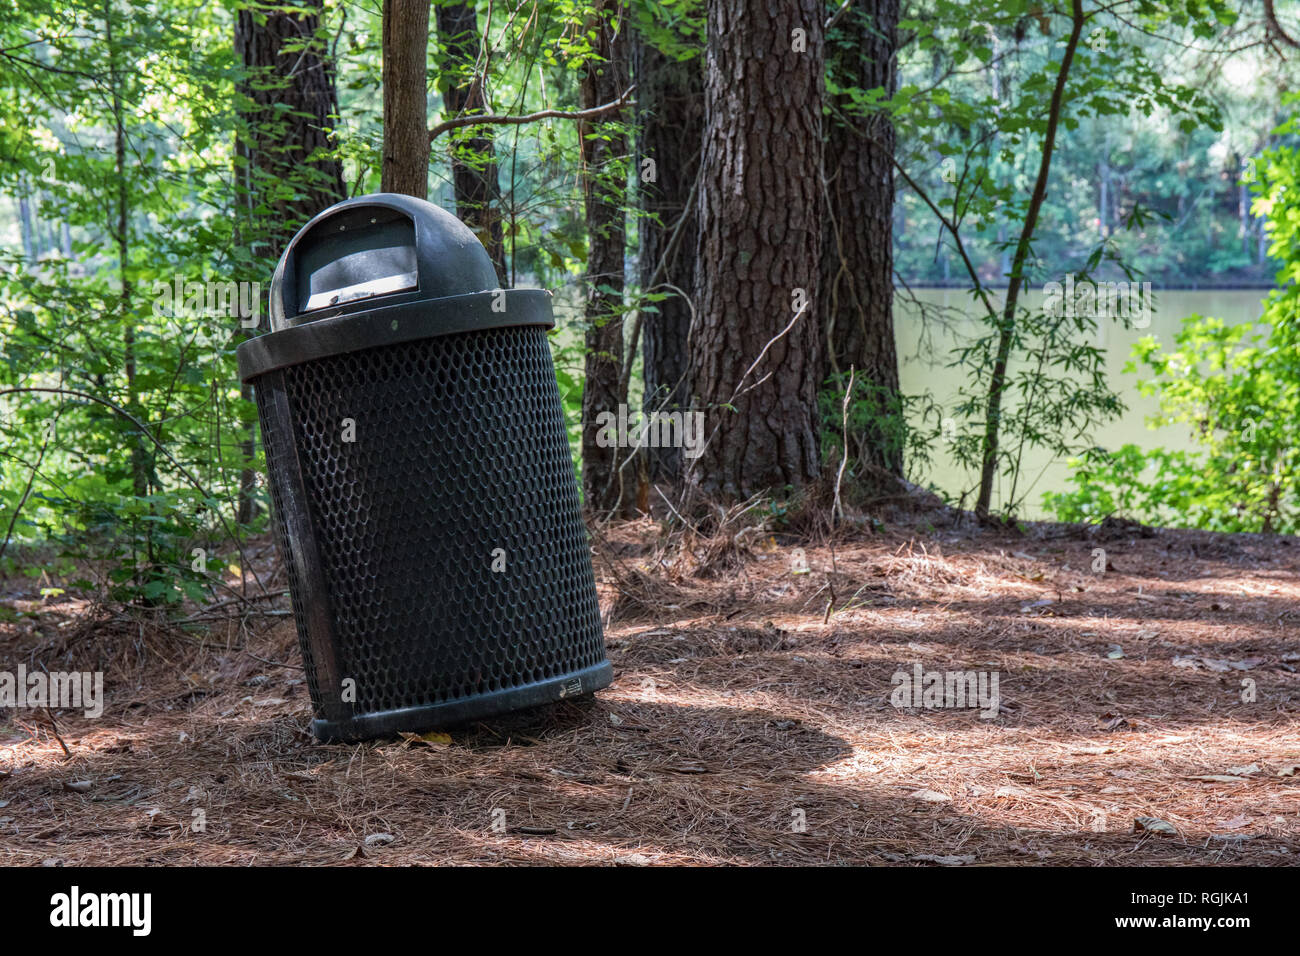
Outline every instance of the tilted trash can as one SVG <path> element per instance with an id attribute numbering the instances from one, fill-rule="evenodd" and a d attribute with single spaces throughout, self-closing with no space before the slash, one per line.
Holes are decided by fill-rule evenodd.
<path id="1" fill-rule="evenodd" d="M 317 216 L 294 237 L 279 262 L 270 287 L 271 331 L 239 345 L 240 379 L 254 385 L 268 467 L 273 510 L 316 719 L 312 731 L 323 740 L 355 740 L 403 731 L 421 731 L 589 693 L 609 684 L 596 590 L 547 331 L 554 323 L 548 291 L 501 290 L 485 248 L 464 224 L 437 206 L 405 195 L 378 194 L 341 202 Z"/>

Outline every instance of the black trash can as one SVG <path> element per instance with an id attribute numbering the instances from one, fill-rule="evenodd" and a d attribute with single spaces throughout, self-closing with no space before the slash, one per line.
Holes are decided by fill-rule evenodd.
<path id="1" fill-rule="evenodd" d="M 422 200 L 394 194 L 378 194 L 337 203 L 295 235 L 277 266 L 270 288 L 271 332 L 245 341 L 238 349 L 240 377 L 254 385 L 267 461 L 274 516 L 316 719 L 312 731 L 323 740 L 354 740 L 406 731 L 421 731 L 589 693 L 610 683 L 594 579 L 547 332 L 554 323 L 548 291 L 500 289 L 489 256 L 472 232 L 455 217 Z"/>

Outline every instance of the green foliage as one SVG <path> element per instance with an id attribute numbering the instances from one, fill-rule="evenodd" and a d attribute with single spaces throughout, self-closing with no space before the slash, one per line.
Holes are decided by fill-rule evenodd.
<path id="1" fill-rule="evenodd" d="M 1001 505 L 1008 516 L 1015 516 L 1034 487 L 1021 473 L 1026 451 L 1034 448 L 1061 459 L 1078 453 L 1090 444 L 1093 430 L 1119 417 L 1126 407 L 1105 377 L 1105 351 L 1097 343 L 1101 322 L 1117 321 L 1129 326 L 1134 316 L 1105 314 L 1105 310 L 1049 308 L 1045 300 L 1043 309 L 1023 309 L 1010 334 L 1010 365 L 999 428 L 1002 438 L 998 450 L 997 472 L 1009 478 Z M 958 421 L 955 429 L 948 425 L 953 457 L 961 466 L 976 472 L 982 461 L 986 394 L 983 387 L 992 374 L 1002 327 L 991 322 L 972 341 L 953 350 L 950 366 L 964 373 L 953 412 Z M 1088 283 L 1108 250 L 1099 245 L 1078 275 L 1077 284 Z"/>
<path id="2" fill-rule="evenodd" d="M 1117 254 L 1155 284 L 1220 277 L 1266 280 L 1272 266 L 1261 257 L 1260 221 L 1242 217 L 1236 180 L 1248 158 L 1265 142 L 1279 106 L 1280 92 L 1290 85 L 1286 66 L 1274 58 L 1243 49 L 1226 55 L 1236 14 L 1227 3 L 1196 4 L 1085 4 L 1087 21 L 1066 92 L 1068 105 L 1053 162 L 1053 178 L 1035 238 L 1034 256 L 1059 276 L 1101 239 L 1115 237 Z M 1023 2 L 942 0 L 906 9 L 900 27 L 899 92 L 886 101 L 898 131 L 898 157 L 912 177 L 967 228 L 966 251 L 985 283 L 1002 284 L 1008 265 L 1004 254 L 1027 205 L 1055 71 L 1060 62 L 1069 7 Z M 912 284 L 965 281 L 964 266 L 949 238 L 936 229 L 928 206 L 911 191 L 899 190 L 895 266 Z M 1120 227 L 1135 205 L 1145 205 L 1160 214 L 1148 227 L 1124 232 Z M 882 91 L 860 91 L 864 104 L 882 98 Z"/>
<path id="3" fill-rule="evenodd" d="M 1261 328 L 1252 323 L 1230 325 L 1219 319 L 1194 315 L 1185 320 L 1172 349 L 1162 349 L 1151 336 L 1138 343 L 1126 371 L 1150 374 L 1137 388 L 1159 401 L 1159 413 L 1149 420 L 1153 428 L 1185 428 L 1195 447 L 1189 453 L 1158 448 L 1145 452 L 1129 444 L 1114 453 L 1099 449 L 1073 462 L 1072 491 L 1047 496 L 1045 504 L 1064 520 L 1096 520 L 1108 514 L 1120 514 L 1151 522 L 1221 531 L 1300 532 L 1300 356 L 1297 352 L 1296 304 L 1300 303 L 1300 252 L 1296 252 L 1300 224 L 1300 150 L 1294 145 L 1295 121 L 1291 119 L 1276 131 L 1291 141 L 1263 154 L 1255 188 L 1257 212 L 1267 215 L 1272 254 L 1284 260 L 1277 279 L 1279 286 L 1265 301 Z"/>
<path id="4" fill-rule="evenodd" d="M 681 62 L 699 57 L 704 49 L 706 37 L 706 26 L 703 0 L 640 0 L 631 6 L 637 28 L 649 43 L 666 54 Z"/>
<path id="5" fill-rule="evenodd" d="M 0 371 L 0 491 L 14 538 L 56 541 L 67 555 L 106 563 L 113 598 L 163 604 L 204 596 L 214 577 L 191 570 L 190 550 L 230 530 L 240 471 L 251 465 L 241 445 L 257 413 L 239 394 L 234 357 L 241 317 L 229 308 L 197 311 L 163 298 L 177 287 L 269 273 L 270 261 L 251 252 L 258 238 L 247 226 L 235 237 L 239 192 L 231 186 L 236 83 L 229 12 L 185 3 L 116 0 L 112 5 L 77 2 L 34 8 L 0 26 L 0 48 L 24 50 L 22 68 L 0 71 L 0 127 L 21 132 L 4 140 L 14 159 L 0 166 L 0 188 L 23 199 L 30 211 L 20 251 L 0 253 L 0 311 L 4 361 Z"/>
<path id="6" fill-rule="evenodd" d="M 1292 353 L 1271 343 L 1269 335 L 1254 333 L 1252 324 L 1230 326 L 1218 319 L 1192 316 L 1186 320 L 1172 350 L 1162 351 L 1149 336 L 1134 349 L 1135 363 L 1156 377 L 1138 383 L 1142 393 L 1158 397 L 1161 412 L 1150 420 L 1154 427 L 1186 426 L 1197 447 L 1195 451 L 1143 450 L 1128 444 L 1112 454 L 1099 449 L 1071 462 L 1073 491 L 1045 496 L 1045 505 L 1065 521 L 1095 521 L 1112 513 L 1159 524 L 1222 531 L 1256 531 L 1293 532 L 1297 531 L 1297 469 L 1300 464 L 1300 366 Z"/>
<path id="7" fill-rule="evenodd" d="M 841 373 L 828 379 L 818 396 L 821 425 L 821 457 L 826 466 L 837 468 L 842 457 L 846 430 L 850 449 L 845 479 L 869 481 L 869 476 L 863 474 L 862 463 L 877 458 L 891 459 L 901 456 L 913 473 L 919 475 L 929 467 L 932 435 L 924 426 L 925 421 L 937 416 L 937 410 L 927 395 L 905 395 L 882 387 L 859 376 L 853 376 L 851 396 L 846 410 L 845 399 L 850 382 L 850 373 Z M 921 427 L 912 426 L 913 420 L 923 423 Z"/>
<path id="8" fill-rule="evenodd" d="M 1020 473 L 1026 450 L 1037 449 L 1063 459 L 1090 446 L 1092 430 L 1121 415 L 1124 406 L 1104 376 L 1104 352 L 1094 345 L 1100 323 L 1112 317 L 1089 310 L 1056 314 L 1026 307 L 1022 291 L 1071 275 L 1081 282 L 1112 275 L 1136 278 L 1125 256 L 1136 248 L 1126 239 L 1147 233 L 1156 215 L 1132 195 L 1104 210 L 1099 231 L 1076 230 L 1064 244 L 1053 235 L 1060 223 L 1079 223 L 1093 196 L 1062 185 L 1089 181 L 1069 161 L 1080 152 L 1095 160 L 1098 150 L 1077 148 L 1090 131 L 1121 129 L 1125 122 L 1176 128 L 1185 134 L 1222 129 L 1221 111 L 1209 96 L 1159 62 L 1159 30 L 1196 37 L 1216 36 L 1235 16 L 1223 2 L 1155 6 L 1138 0 L 1107 5 L 1083 4 L 1077 19 L 1068 6 L 1054 10 L 1023 0 L 966 3 L 938 0 L 900 24 L 908 39 L 899 93 L 885 101 L 878 92 L 862 94 L 862 110 L 873 104 L 889 110 L 898 132 L 905 219 L 921 217 L 935 229 L 926 255 L 951 254 L 961 281 L 969 284 L 982 329 L 953 351 L 949 365 L 964 376 L 945 436 L 959 465 L 980 475 L 979 511 L 997 490 L 1000 509 L 1012 516 L 1023 506 L 1035 480 Z M 1062 106 L 1055 131 L 1048 105 L 1059 86 Z M 1015 301 L 997 302 L 991 288 L 1007 281 Z M 899 270 L 908 269 L 908 240 L 900 238 Z"/>

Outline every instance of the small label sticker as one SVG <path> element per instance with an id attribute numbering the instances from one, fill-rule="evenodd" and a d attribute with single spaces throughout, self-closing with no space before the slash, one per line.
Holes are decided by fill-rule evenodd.
<path id="1" fill-rule="evenodd" d="M 581 695 L 582 691 L 582 683 L 580 678 L 573 678 L 562 682 L 559 695 L 561 699 L 572 696 Z"/>

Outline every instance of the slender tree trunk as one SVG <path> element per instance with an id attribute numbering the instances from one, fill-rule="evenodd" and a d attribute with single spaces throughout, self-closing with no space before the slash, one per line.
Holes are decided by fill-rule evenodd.
<path id="1" fill-rule="evenodd" d="M 120 312 L 123 329 L 123 368 L 126 392 L 124 406 L 144 427 L 148 427 L 147 413 L 140 403 L 137 378 L 135 321 L 132 313 L 131 288 L 128 272 L 130 263 L 130 199 L 127 166 L 125 114 L 122 92 L 124 77 L 120 51 L 114 40 L 114 15 L 112 0 L 104 0 L 103 11 L 105 30 L 104 38 L 109 60 L 109 88 L 113 113 L 115 194 L 113 210 L 114 221 L 109 230 L 116 247 L 118 271 Z M 129 447 L 133 497 L 140 499 L 147 497 L 150 490 L 150 461 L 145 435 L 137 434 Z M 145 557 L 151 564 L 153 559 L 153 522 L 144 522 Z M 134 583 L 138 587 L 142 581 L 140 565 L 137 559 Z M 132 543 L 133 557 L 137 557 L 135 534 Z"/>
<path id="2" fill-rule="evenodd" d="M 623 356 L 622 316 L 626 230 L 624 208 L 626 197 L 622 165 L 627 153 L 626 137 L 612 125 L 606 125 L 598 137 L 595 125 L 583 121 L 578 130 L 582 145 L 583 183 L 588 246 L 584 343 L 586 352 L 583 397 L 582 449 L 584 505 L 593 514 L 630 507 L 633 475 L 618 469 L 625 456 L 616 445 L 601 446 L 601 415 L 610 412 L 617 417 L 619 406 L 627 401 L 620 387 Z M 619 0 L 596 0 L 592 9 L 593 55 L 588 61 L 581 84 L 581 107 L 587 109 L 617 99 L 626 88 L 625 25 Z M 624 114 L 621 109 L 602 117 L 606 124 L 622 123 Z"/>
<path id="3" fill-rule="evenodd" d="M 124 324 L 123 341 L 123 365 L 126 384 L 126 409 L 142 422 L 148 422 L 138 400 L 134 318 L 131 314 L 131 290 L 128 275 L 130 248 L 129 224 L 130 220 L 129 190 L 126 163 L 126 136 L 121 84 L 123 77 L 113 31 L 114 20 L 111 0 L 104 0 L 105 38 L 109 59 L 109 77 L 114 126 L 114 146 L 116 187 L 115 208 L 115 226 L 111 231 L 115 242 L 118 260 L 120 309 Z M 133 494 L 140 499 L 149 494 L 149 465 L 145 438 L 142 434 L 130 447 Z"/>
<path id="4" fill-rule="evenodd" d="M 502 287 L 508 286 L 501 216 L 501 199 L 493 136 L 490 125 L 450 133 L 451 172 L 458 217 L 473 230 L 487 249 Z M 471 2 L 455 2 L 436 7 L 436 23 L 440 49 L 440 79 L 445 111 L 448 117 L 486 111 L 484 77 L 477 67 L 482 48 L 475 8 Z"/>
<path id="5" fill-rule="evenodd" d="M 1106 225 L 1108 225 L 1108 214 L 1110 210 L 1110 166 L 1106 163 L 1105 156 L 1097 162 L 1097 177 L 1101 184 L 1101 195 L 1097 196 L 1097 238 L 1106 239 Z"/>
<path id="6" fill-rule="evenodd" d="M 29 264 L 35 263 L 37 256 L 32 220 L 30 203 L 26 196 L 19 196 L 17 200 L 21 240 L 25 259 Z"/>
<path id="7" fill-rule="evenodd" d="M 1046 196 L 1056 138 L 1064 106 L 1065 89 L 1086 20 L 1081 0 L 1071 0 L 1071 32 L 1067 40 L 1050 99 L 1039 168 L 1009 273 L 1007 293 L 1000 324 L 998 345 L 987 398 L 982 449 L 981 476 L 975 511 L 980 520 L 988 518 L 997 468 L 1003 396 L 1008 384 L 1007 369 L 1016 326 L 1019 294 L 1024 284 L 1024 275 L 1036 224 Z"/>
<path id="8" fill-rule="evenodd" d="M 684 61 L 667 56 L 639 35 L 635 40 L 634 65 L 639 112 L 636 174 L 643 217 L 640 222 L 639 280 L 643 292 L 663 292 L 672 297 L 653 304 L 655 311 L 643 310 L 642 343 L 644 378 L 643 414 L 679 409 L 688 403 L 688 340 L 695 281 L 695 248 L 699 228 L 694 203 L 687 204 L 698 174 L 704 131 L 702 56 Z M 682 460 L 680 448 L 646 448 L 649 478 L 674 482 L 681 478 Z M 669 256 L 669 246 L 675 233 L 679 236 Z"/>
<path id="9" fill-rule="evenodd" d="M 1244 181 L 1238 184 L 1238 213 L 1243 253 L 1249 258 L 1252 237 L 1251 232 L 1250 197 L 1249 187 Z"/>
<path id="10" fill-rule="evenodd" d="M 697 461 L 700 490 L 732 498 L 802 486 L 818 476 L 817 384 L 822 363 L 816 311 L 822 241 L 821 204 L 824 4 L 815 0 L 707 0 L 708 36 L 705 78 L 705 141 L 698 209 L 699 231 L 696 274 L 698 314 L 690 346 L 690 382 L 705 415 L 706 449 Z"/>
<path id="11" fill-rule="evenodd" d="M 1114 203 L 1112 196 L 1112 171 L 1109 161 L 1109 153 L 1110 145 L 1109 136 L 1104 136 L 1101 154 L 1098 161 L 1099 189 L 1099 197 L 1098 201 L 1099 211 L 1099 239 L 1104 240 L 1111 234 L 1113 221 L 1112 214 Z"/>
<path id="12" fill-rule="evenodd" d="M 263 262 L 277 256 L 300 227 L 322 210 L 346 197 L 340 161 L 329 154 L 334 145 L 327 131 L 334 126 L 338 103 L 333 71 L 324 43 L 317 38 L 320 30 L 320 6 L 312 2 L 266 4 L 253 0 L 237 9 L 234 42 L 237 63 L 249 73 L 239 84 L 243 129 L 236 142 L 237 246 L 251 250 Z M 241 470 L 237 521 L 245 525 L 255 517 L 255 471 L 250 467 L 255 451 L 256 425 L 250 425 L 239 445 L 245 465 Z M 265 269 L 259 262 L 236 279 L 266 283 Z M 294 183 L 293 198 L 285 198 L 281 188 L 286 181 Z M 241 399 L 252 402 L 252 386 L 241 385 Z"/>
<path id="13" fill-rule="evenodd" d="M 854 396 L 871 404 L 876 422 L 862 434 L 850 437 L 858 462 L 900 477 L 904 471 L 902 432 L 885 419 L 898 411 L 899 372 L 892 314 L 893 286 L 892 229 L 894 210 L 893 155 L 895 136 L 892 120 L 883 112 L 865 118 L 852 116 L 849 95 L 843 94 L 833 99 L 826 139 L 826 201 L 820 313 L 827 341 L 825 374 L 847 373 L 852 367 L 863 389 Z M 828 45 L 828 72 L 841 88 L 882 89 L 892 95 L 896 88 L 895 62 L 899 0 L 860 0 L 839 22 Z"/>
<path id="14" fill-rule="evenodd" d="M 427 197 L 429 146 L 427 108 L 427 54 L 430 0 L 384 0 L 382 37 L 383 55 L 382 73 L 384 118 L 381 187 L 383 191 L 410 195 L 422 199 Z"/>

